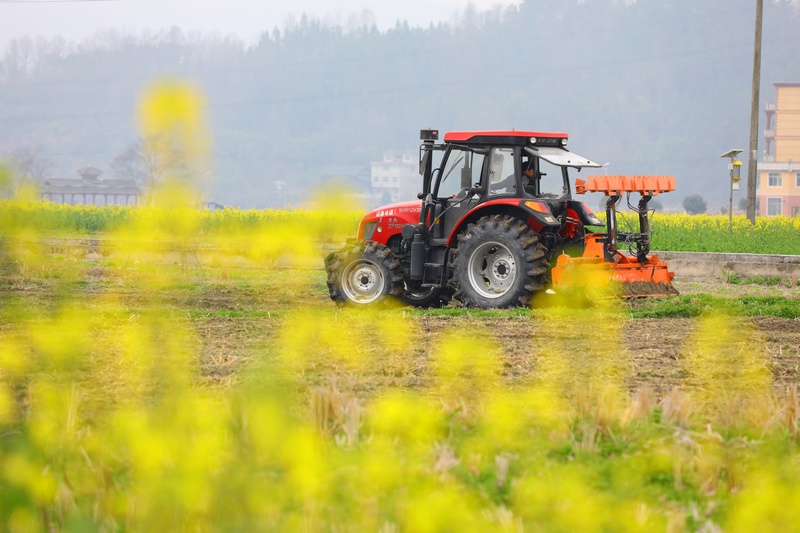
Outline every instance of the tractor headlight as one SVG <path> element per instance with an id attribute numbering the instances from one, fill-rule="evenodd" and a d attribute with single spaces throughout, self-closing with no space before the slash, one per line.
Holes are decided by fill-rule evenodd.
<path id="1" fill-rule="evenodd" d="M 377 226 L 377 222 L 366 222 L 362 224 L 362 229 L 360 237 L 361 240 L 372 240 L 373 235 Z"/>
<path id="2" fill-rule="evenodd" d="M 536 144 L 537 142 L 537 138 L 535 137 L 531 137 L 530 140 L 531 144 Z"/>

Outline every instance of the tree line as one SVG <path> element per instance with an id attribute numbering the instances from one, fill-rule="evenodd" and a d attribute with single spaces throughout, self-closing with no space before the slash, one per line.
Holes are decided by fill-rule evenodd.
<path id="1" fill-rule="evenodd" d="M 662 202 L 678 206 L 682 197 L 698 193 L 709 199 L 712 210 L 727 203 L 727 172 L 718 155 L 732 147 L 747 146 L 754 9 L 750 0 L 681 1 L 672 3 L 601 1 L 540 2 L 525 0 L 516 6 L 481 11 L 469 6 L 455 21 L 418 28 L 400 21 L 388 31 L 378 31 L 369 19 L 351 18 L 344 27 L 304 16 L 280 28 L 266 29 L 257 43 L 247 46 L 235 37 L 189 33 L 178 28 L 137 34 L 108 30 L 85 42 L 28 38 L 13 40 L 0 60 L 0 151 L 9 160 L 18 149 L 36 152 L 52 174 L 62 178 L 89 164 L 147 182 L 147 139 L 137 127 L 137 106 L 143 88 L 153 80 L 171 76 L 192 81 L 205 93 L 212 130 L 216 180 L 210 193 L 217 202 L 244 206 L 275 206 L 275 183 L 282 182 L 301 198 L 322 181 L 339 176 L 358 188 L 368 187 L 368 165 L 389 150 L 415 151 L 418 129 L 522 129 L 568 131 L 574 151 L 605 163 L 610 174 L 673 174 L 680 190 Z M 800 67 L 797 1 L 765 5 L 762 101 L 774 98 L 773 81 L 797 81 Z"/>

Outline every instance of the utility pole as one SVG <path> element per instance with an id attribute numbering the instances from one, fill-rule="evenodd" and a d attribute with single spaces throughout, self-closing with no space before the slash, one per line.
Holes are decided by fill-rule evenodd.
<path id="1" fill-rule="evenodd" d="M 746 214 L 751 224 L 755 224 L 758 148 L 758 120 L 760 93 L 761 52 L 763 0 L 756 0 L 756 9 L 753 70 L 750 127 L 750 139 L 748 165 Z"/>

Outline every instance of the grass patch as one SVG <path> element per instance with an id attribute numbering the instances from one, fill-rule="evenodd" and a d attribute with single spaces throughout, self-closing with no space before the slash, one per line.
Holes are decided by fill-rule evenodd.
<path id="1" fill-rule="evenodd" d="M 235 319 L 246 319 L 279 318 L 286 316 L 286 312 L 279 310 L 275 311 L 255 309 L 243 310 L 217 309 L 215 310 L 194 310 L 186 312 L 186 317 L 193 320 L 212 318 Z"/>
<path id="2" fill-rule="evenodd" d="M 735 316 L 770 316 L 793 319 L 800 317 L 800 300 L 776 296 L 753 296 L 749 295 L 731 298 L 702 294 L 683 295 L 672 298 L 633 300 L 630 305 L 630 313 L 633 318 L 694 318 L 710 312 L 719 312 Z"/>
<path id="3" fill-rule="evenodd" d="M 529 308 L 519 307 L 507 309 L 483 309 L 464 307 L 448 307 L 439 309 L 427 309 L 409 308 L 403 311 L 409 316 L 433 316 L 463 318 L 502 318 L 529 317 L 533 315 L 535 311 Z"/>
<path id="4" fill-rule="evenodd" d="M 593 316 L 599 311 L 605 312 L 628 311 L 631 318 L 696 318 L 708 313 L 718 312 L 735 316 L 748 316 L 752 317 L 769 316 L 792 319 L 800 317 L 800 300 L 778 296 L 759 296 L 747 295 L 736 297 L 725 297 L 699 293 L 663 298 L 652 298 L 634 299 L 612 302 L 602 301 L 589 306 L 583 305 L 574 308 L 566 306 L 551 305 L 541 308 L 481 309 L 458 307 L 449 307 L 441 309 L 421 309 L 409 308 L 404 310 L 405 315 L 413 317 L 435 316 L 442 317 L 486 319 L 509 319 L 523 317 L 547 316 L 550 309 L 557 309 L 580 313 L 584 311 Z"/>
<path id="5" fill-rule="evenodd" d="M 795 282 L 782 280 L 779 276 L 760 276 L 744 277 L 735 271 L 723 268 L 721 276 L 723 282 L 728 284 L 737 285 L 777 286 L 783 285 L 789 287 L 795 286 Z"/>
<path id="6" fill-rule="evenodd" d="M 740 283 L 743 285 L 753 285 L 772 286 L 776 286 L 784 284 L 784 283 L 779 276 L 755 276 L 757 277 L 743 278 Z M 790 282 L 786 282 L 787 286 L 791 286 Z"/>

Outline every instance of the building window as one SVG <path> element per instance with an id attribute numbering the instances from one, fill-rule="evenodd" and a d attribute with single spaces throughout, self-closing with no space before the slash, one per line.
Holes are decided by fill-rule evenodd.
<path id="1" fill-rule="evenodd" d="M 800 206 L 796 206 L 792 207 L 792 217 L 796 217 L 800 216 Z"/>
<path id="2" fill-rule="evenodd" d="M 782 198 L 767 198 L 767 216 L 774 216 L 782 214 Z"/>
<path id="3" fill-rule="evenodd" d="M 796 175 L 796 187 L 799 188 L 800 188 L 800 172 L 797 172 Z"/>
<path id="4" fill-rule="evenodd" d="M 782 187 L 782 174 L 775 172 L 770 172 L 768 175 L 768 187 Z"/>

